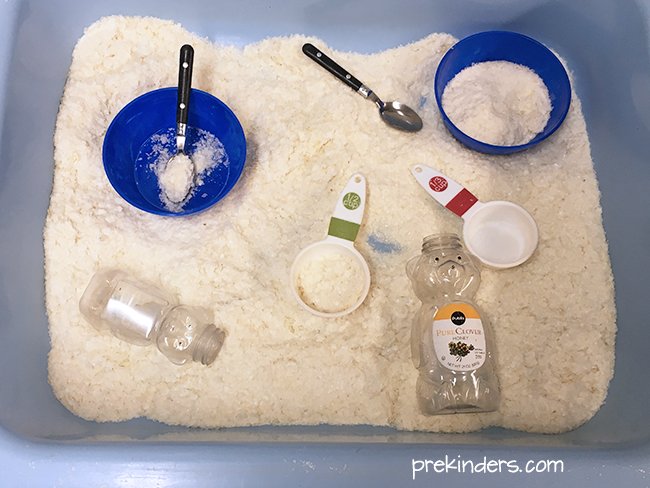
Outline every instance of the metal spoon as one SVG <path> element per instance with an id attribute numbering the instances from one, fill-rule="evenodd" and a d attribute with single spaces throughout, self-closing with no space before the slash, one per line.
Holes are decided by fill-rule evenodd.
<path id="1" fill-rule="evenodd" d="M 178 92 L 177 96 L 176 135 L 177 151 L 175 155 L 171 157 L 166 166 L 168 168 L 175 162 L 174 160 L 185 155 L 185 146 L 187 135 L 187 127 L 189 111 L 194 50 L 191 45 L 186 44 L 181 47 L 179 61 Z M 192 162 L 192 178 L 187 186 L 187 190 L 181 199 L 174 203 L 182 202 L 190 192 L 193 185 L 195 169 Z"/>
<path id="2" fill-rule="evenodd" d="M 374 92 L 326 55 L 310 43 L 305 43 L 302 48 L 303 53 L 366 98 L 371 100 L 378 106 L 380 114 L 385 123 L 392 127 L 403 131 L 414 132 L 419 131 L 422 127 L 422 121 L 418 114 L 409 107 L 398 102 L 382 102 Z"/>

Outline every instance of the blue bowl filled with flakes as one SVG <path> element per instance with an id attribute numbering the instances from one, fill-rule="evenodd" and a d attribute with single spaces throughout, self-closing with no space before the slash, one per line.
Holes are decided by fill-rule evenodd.
<path id="1" fill-rule="evenodd" d="M 524 150 L 548 138 L 560 127 L 568 112 L 571 100 L 571 85 L 566 70 L 558 58 L 546 46 L 531 38 L 517 33 L 505 31 L 488 31 L 469 36 L 456 43 L 445 55 L 438 66 L 434 84 L 436 100 L 446 127 L 456 139 L 471 149 L 488 154 L 507 154 Z"/>

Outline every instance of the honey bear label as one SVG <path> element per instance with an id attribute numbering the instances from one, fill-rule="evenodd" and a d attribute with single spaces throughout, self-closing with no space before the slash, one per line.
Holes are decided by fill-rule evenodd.
<path id="1" fill-rule="evenodd" d="M 435 353 L 442 365 L 453 371 L 471 371 L 479 368 L 485 363 L 486 345 L 483 324 L 477 311 L 470 305 L 463 303 L 452 303 L 441 308 L 434 317 L 432 334 Z"/>

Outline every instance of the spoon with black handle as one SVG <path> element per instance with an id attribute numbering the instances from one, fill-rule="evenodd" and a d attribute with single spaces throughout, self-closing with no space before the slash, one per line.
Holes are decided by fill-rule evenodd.
<path id="1" fill-rule="evenodd" d="M 391 127 L 404 131 L 411 132 L 419 131 L 422 127 L 422 121 L 418 114 L 409 107 L 398 102 L 382 102 L 374 92 L 317 48 L 310 43 L 305 43 L 302 48 L 302 52 L 339 79 L 366 98 L 371 100 L 378 106 L 380 115 L 385 123 Z"/>
<path id="2" fill-rule="evenodd" d="M 186 152 L 187 126 L 188 122 L 194 52 L 193 47 L 187 44 L 181 47 L 179 58 L 178 85 L 176 112 L 176 152 L 168 161 L 160 176 L 166 181 L 171 180 L 171 184 L 165 185 L 167 199 L 174 203 L 182 203 L 189 195 L 194 183 L 195 171 L 194 163 Z"/>

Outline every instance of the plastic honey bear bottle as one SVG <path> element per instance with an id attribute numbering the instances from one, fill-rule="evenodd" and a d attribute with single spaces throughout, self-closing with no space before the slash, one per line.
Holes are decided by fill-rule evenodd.
<path id="1" fill-rule="evenodd" d="M 463 251 L 458 236 L 454 234 L 442 234 L 425 237 L 421 255 L 413 258 L 407 263 L 407 274 L 412 281 L 413 288 L 422 304 L 413 321 L 411 339 L 412 360 L 419 371 L 417 386 L 417 397 L 421 411 L 428 415 L 485 412 L 496 410 L 499 404 L 500 394 L 497 377 L 494 372 L 491 330 L 472 299 L 480 287 L 480 263 L 477 258 Z"/>
<path id="2" fill-rule="evenodd" d="M 189 360 L 208 365 L 215 360 L 222 346 L 225 335 L 223 331 L 211 323 L 212 315 L 206 308 L 178 304 L 177 300 L 170 294 L 156 285 L 133 277 L 123 271 L 115 269 L 102 269 L 93 276 L 82 297 L 79 304 L 82 315 L 99 330 L 108 330 L 117 338 L 136 345 L 143 346 L 154 344 L 171 361 L 176 364 L 182 364 Z"/>

